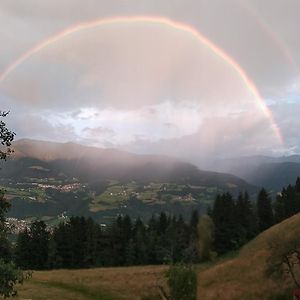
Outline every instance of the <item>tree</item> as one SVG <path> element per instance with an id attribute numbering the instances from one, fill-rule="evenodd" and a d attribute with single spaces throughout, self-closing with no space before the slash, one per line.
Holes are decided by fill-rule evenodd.
<path id="1" fill-rule="evenodd" d="M 256 220 L 253 209 L 252 204 L 249 198 L 249 196 L 247 192 L 244 193 L 240 193 L 237 200 L 236 205 L 236 216 L 238 235 L 239 244 L 240 246 L 244 244 L 256 235 Z"/>
<path id="2" fill-rule="evenodd" d="M 218 254 L 223 254 L 227 252 L 235 249 L 239 246 L 238 237 L 237 223 L 235 211 L 235 204 L 232 197 L 231 193 L 226 193 L 221 195 L 217 195 L 213 208 L 212 213 L 212 219 L 214 223 L 215 227 L 215 236 L 214 247 Z"/>
<path id="3" fill-rule="evenodd" d="M 10 209 L 10 205 L 7 201 L 4 196 L 4 192 L 0 190 L 0 296 L 3 296 L 5 298 L 17 293 L 14 289 L 15 284 L 23 281 L 23 273 L 10 261 L 9 248 L 9 242 L 7 238 L 7 230 L 5 220 L 5 213 Z M 11 131 L 7 128 L 5 123 L 1 119 L 0 124 L 0 143 L 2 146 L 0 149 L 0 160 L 6 160 L 8 156 L 12 151 L 10 147 L 15 135 L 15 133 Z M 7 117 L 8 112 L 0 112 L 0 117 Z"/>
<path id="4" fill-rule="evenodd" d="M 261 232 L 269 228 L 270 227 L 274 224 L 274 218 L 272 208 L 271 199 L 269 195 L 266 190 L 263 187 L 258 194 L 257 203 L 257 208 L 258 224 L 258 228 L 259 232 Z"/>
<path id="5" fill-rule="evenodd" d="M 9 297 L 17 294 L 17 293 L 14 288 L 14 286 L 18 283 L 22 283 L 24 278 L 22 272 L 18 269 L 16 267 L 12 262 L 4 262 L 0 257 L 0 296 L 4 296 L 2 297 L 7 298 Z"/>
<path id="6" fill-rule="evenodd" d="M 47 231 L 46 224 L 42 221 L 36 221 L 31 224 L 30 229 L 30 233 L 29 248 L 31 251 L 31 268 L 34 269 L 44 269 L 47 267 L 48 263 L 48 256 L 49 236 L 49 232 Z"/>
<path id="7" fill-rule="evenodd" d="M 3 147 L 0 150 L 0 160 L 6 160 L 12 151 L 10 147 L 13 140 L 14 140 L 15 134 L 15 133 L 11 131 L 6 127 L 6 123 L 4 123 L 1 119 L 0 124 L 0 142 Z M 7 116 L 9 112 L 6 112 L 0 111 L 0 118 L 6 117 Z"/>
<path id="8" fill-rule="evenodd" d="M 214 258 L 215 254 L 212 250 L 214 239 L 214 230 L 215 230 L 213 221 L 212 220 L 209 216 L 205 215 L 200 218 L 198 225 L 198 254 L 201 262 L 202 261 L 211 260 Z"/>
<path id="9" fill-rule="evenodd" d="M 30 269 L 31 254 L 30 243 L 30 236 L 29 231 L 26 227 L 23 231 L 18 234 L 16 245 L 14 253 L 14 260 L 18 267 L 19 267 L 26 270 L 26 269 Z"/>
<path id="10" fill-rule="evenodd" d="M 5 220 L 5 213 L 7 213 L 10 207 L 10 205 L 7 201 L 4 196 L 4 191 L 0 190 L 0 259 L 2 259 L 5 261 L 9 261 L 10 259 L 10 246 L 9 242 L 7 238 L 7 231 L 8 231 Z"/>

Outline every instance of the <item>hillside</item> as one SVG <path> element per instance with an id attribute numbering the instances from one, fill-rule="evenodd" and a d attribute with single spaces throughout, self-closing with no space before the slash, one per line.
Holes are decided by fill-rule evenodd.
<path id="1" fill-rule="evenodd" d="M 69 143 L 64 144 L 29 140 L 19 140 L 14 143 L 15 153 L 9 161 L 1 163 L 2 169 L 0 179 L 0 185 L 6 189 L 8 198 L 13 204 L 9 216 L 21 218 L 39 217 L 56 218 L 60 214 L 92 216 L 103 222 L 107 222 L 113 217 L 120 213 L 134 216 L 149 217 L 153 214 L 163 210 L 171 213 L 188 215 L 192 209 L 206 210 L 207 205 L 211 204 L 217 193 L 229 191 L 233 194 L 246 190 L 251 194 L 256 193 L 256 188 L 245 181 L 233 175 L 200 170 L 194 165 L 165 156 L 145 155 L 139 155 L 111 149 L 102 149 Z"/>
<path id="2" fill-rule="evenodd" d="M 294 286 L 289 282 L 276 282 L 264 276 L 265 263 L 268 256 L 268 241 L 284 234 L 288 238 L 294 238 L 300 236 L 300 213 L 271 228 L 260 235 L 241 249 L 240 253 L 236 257 L 222 260 L 213 264 L 198 265 L 198 299 L 205 299 L 236 300 L 240 299 L 259 300 L 276 299 L 275 295 L 283 295 L 288 297 L 279 299 L 288 299 Z M 61 270 L 34 272 L 33 278 L 27 281 L 19 289 L 21 298 L 30 298 L 36 295 L 40 295 L 36 299 L 48 299 L 49 295 L 55 295 L 57 299 L 99 299 L 116 300 L 123 299 L 138 300 L 143 295 L 151 293 L 158 279 L 161 283 L 166 266 L 143 266 L 139 267 L 103 268 L 84 270 Z"/>
<path id="3" fill-rule="evenodd" d="M 300 214 L 298 214 L 272 227 L 258 236 L 252 241 L 243 247 L 237 257 L 216 265 L 199 272 L 199 299 L 220 299 L 225 300 L 250 299 L 257 300 L 276 299 L 270 297 L 273 295 L 290 295 L 293 289 L 293 285 L 291 281 L 279 280 L 277 283 L 264 275 L 266 259 L 269 257 L 268 241 L 283 237 L 286 239 L 297 239 L 300 235 Z M 288 299 L 292 296 L 280 299 Z"/>

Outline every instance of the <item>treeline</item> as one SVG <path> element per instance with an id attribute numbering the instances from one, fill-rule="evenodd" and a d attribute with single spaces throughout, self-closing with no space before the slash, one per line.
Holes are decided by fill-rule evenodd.
<path id="1" fill-rule="evenodd" d="M 237 249 L 261 232 L 299 212 L 300 212 L 300 178 L 298 177 L 294 186 L 290 185 L 286 188 L 283 188 L 281 192 L 277 194 L 274 203 L 267 191 L 263 188 L 259 191 L 256 203 L 251 202 L 247 193 L 239 194 L 237 200 L 234 200 L 230 193 L 227 193 L 217 196 L 212 209 L 209 213 L 213 221 L 215 227 L 214 231 L 215 239 L 214 237 L 213 249 L 219 254 L 223 254 L 229 251 Z"/>
<path id="2" fill-rule="evenodd" d="M 44 222 L 40 221 L 33 222 L 30 228 L 19 234 L 14 251 L 14 259 L 17 265 L 24 269 L 80 268 L 84 268 L 104 266 L 115 266 L 138 265 L 184 262 L 192 263 L 203 261 L 239 248 L 262 231 L 300 211 L 300 179 L 298 178 L 295 185 L 283 189 L 274 202 L 265 189 L 261 189 L 254 204 L 247 193 L 240 193 L 236 200 L 229 192 L 217 196 L 213 206 L 208 212 L 208 216 L 199 217 L 198 212 L 194 211 L 187 223 L 182 216 L 172 216 L 162 212 L 159 216 L 152 216 L 148 222 L 144 222 L 140 219 L 133 220 L 128 216 L 118 216 L 108 227 L 102 227 L 90 218 L 78 217 L 71 217 L 68 221 L 61 223 L 49 233 Z"/>
<path id="3" fill-rule="evenodd" d="M 175 262 L 194 259 L 195 243 L 198 219 L 198 213 L 194 212 L 190 224 L 185 223 L 182 217 L 168 216 L 163 212 L 157 217 L 153 217 L 145 224 L 140 218 L 134 221 L 128 216 L 118 216 L 114 222 L 107 228 L 103 228 L 90 218 L 78 217 L 71 217 L 67 222 L 61 223 L 49 234 L 43 220 L 32 223 L 31 227 L 18 235 L 14 256 L 16 264 L 24 269 L 70 268 L 82 268 L 100 266 L 117 266 L 132 265 L 161 264 L 167 261 Z"/>

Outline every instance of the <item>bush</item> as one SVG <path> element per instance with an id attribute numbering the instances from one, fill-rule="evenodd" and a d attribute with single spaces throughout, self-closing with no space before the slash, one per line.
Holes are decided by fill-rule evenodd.
<path id="1" fill-rule="evenodd" d="M 170 291 L 170 300 L 197 300 L 197 275 L 195 270 L 192 266 L 186 265 L 175 265 L 170 267 L 166 274 Z"/>
<path id="2" fill-rule="evenodd" d="M 7 263 L 0 259 L 0 296 L 2 296 L 5 298 L 15 295 L 16 295 L 16 291 L 14 289 L 14 285 L 18 283 L 22 283 L 23 281 L 23 273 L 18 269 L 16 267 L 13 263 Z"/>

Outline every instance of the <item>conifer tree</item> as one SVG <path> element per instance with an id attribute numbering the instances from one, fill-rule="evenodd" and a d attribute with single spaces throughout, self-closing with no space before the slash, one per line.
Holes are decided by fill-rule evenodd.
<path id="1" fill-rule="evenodd" d="M 258 224 L 258 228 L 259 232 L 261 232 L 269 228 L 270 227 L 274 224 L 274 218 L 272 208 L 271 199 L 269 195 L 266 190 L 262 188 L 259 193 L 257 199 L 257 210 Z"/>
<path id="2" fill-rule="evenodd" d="M 31 265 L 30 264 L 31 259 L 30 238 L 29 231 L 26 227 L 23 231 L 18 234 L 15 250 L 14 257 L 15 262 L 17 266 L 25 270 L 30 269 Z"/>
<path id="3" fill-rule="evenodd" d="M 29 259 L 31 269 L 44 269 L 47 267 L 48 261 L 49 232 L 47 231 L 46 224 L 42 221 L 36 221 L 31 224 L 30 229 L 29 235 L 30 237 L 29 241 L 30 257 L 30 261 Z"/>
<path id="4" fill-rule="evenodd" d="M 236 249 L 238 245 L 238 241 L 237 226 L 235 215 L 235 205 L 231 193 L 225 193 L 217 196 L 213 207 L 212 214 L 212 218 L 215 225 L 215 240 L 214 245 L 216 250 L 218 254 L 222 254 L 234 249 Z"/>
<path id="5" fill-rule="evenodd" d="M 249 198 L 249 196 L 247 192 L 244 193 L 240 193 L 237 200 L 236 205 L 236 223 L 238 234 L 239 245 L 243 245 L 244 244 L 256 235 L 256 220 L 253 209 L 252 204 Z"/>

